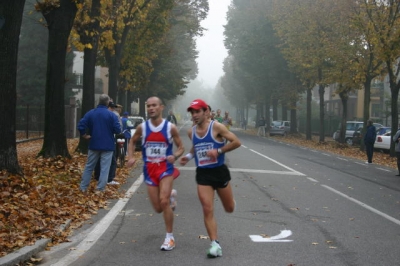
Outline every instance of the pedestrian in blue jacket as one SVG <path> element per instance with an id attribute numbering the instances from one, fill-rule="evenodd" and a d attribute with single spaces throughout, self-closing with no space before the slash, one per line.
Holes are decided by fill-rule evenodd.
<path id="1" fill-rule="evenodd" d="M 89 146 L 87 162 L 82 176 L 82 180 L 80 186 L 80 190 L 85 193 L 90 183 L 92 174 L 98 160 L 100 159 L 101 167 L 100 176 L 97 185 L 97 191 L 104 191 L 107 183 L 109 171 L 114 150 L 115 150 L 115 141 L 114 134 L 118 134 L 121 133 L 121 126 L 116 115 L 109 111 L 108 108 L 110 97 L 103 93 L 99 98 L 99 103 L 97 107 L 87 112 L 79 122 L 77 127 L 81 136 L 85 139 L 89 140 Z"/>
<path id="2" fill-rule="evenodd" d="M 376 139 L 376 129 L 374 125 L 372 120 L 368 120 L 367 123 L 366 133 L 364 138 L 364 142 L 366 149 L 367 157 L 368 161 L 365 163 L 371 164 L 372 162 L 374 148 L 374 144 Z"/>

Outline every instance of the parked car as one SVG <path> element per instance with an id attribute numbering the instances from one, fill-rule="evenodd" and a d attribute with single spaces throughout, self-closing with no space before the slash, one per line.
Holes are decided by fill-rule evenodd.
<path id="1" fill-rule="evenodd" d="M 279 135 L 286 136 L 286 135 L 290 130 L 290 121 L 273 121 L 271 124 L 269 135 L 271 136 L 275 135 Z"/>
<path id="2" fill-rule="evenodd" d="M 391 132 L 391 127 L 379 127 L 381 128 L 377 128 L 377 136 L 379 135 L 383 135 L 388 132 Z"/>
<path id="3" fill-rule="evenodd" d="M 354 132 L 353 136 L 353 140 L 352 138 L 353 145 L 359 145 L 361 142 L 362 138 L 362 134 L 363 127 L 360 127 Z M 374 125 L 376 128 L 377 136 L 383 135 L 386 133 L 391 131 L 391 128 L 389 127 L 382 127 L 376 126 L 381 124 L 374 124 Z"/>
<path id="4" fill-rule="evenodd" d="M 382 135 L 377 135 L 376 140 L 374 146 L 375 149 L 388 150 L 386 151 L 390 150 L 390 147 L 392 139 L 391 135 L 391 131 L 388 131 Z"/>
<path id="5" fill-rule="evenodd" d="M 345 142 L 349 145 L 353 145 L 353 136 L 356 130 L 363 127 L 363 122 L 361 121 L 348 121 L 347 120 L 346 125 Z M 333 137 L 335 140 L 339 140 L 340 132 L 340 128 L 341 126 L 339 124 L 339 129 L 334 133 Z M 384 126 L 383 125 L 378 123 L 373 123 L 373 124 L 376 128 L 380 128 Z M 358 141 L 360 140 L 355 139 Z"/>
<path id="6" fill-rule="evenodd" d="M 136 130 L 137 126 L 144 122 L 146 120 L 143 117 L 139 116 L 128 116 L 128 119 L 132 122 L 133 126 L 133 129 L 131 129 L 131 136 L 133 136 Z M 141 138 L 136 142 L 135 146 L 135 150 L 141 150 L 142 142 L 142 138 Z"/>

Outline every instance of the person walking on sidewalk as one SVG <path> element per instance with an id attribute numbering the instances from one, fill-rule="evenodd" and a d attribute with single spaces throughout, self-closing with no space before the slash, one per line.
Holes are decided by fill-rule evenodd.
<path id="1" fill-rule="evenodd" d="M 233 150 L 241 146 L 239 139 L 222 124 L 209 119 L 209 113 L 207 104 L 201 99 L 193 100 L 187 110 L 192 114 L 195 124 L 192 129 L 192 133 L 191 138 L 193 145 L 189 153 L 180 159 L 180 164 L 184 165 L 193 158 L 195 158 L 196 166 L 196 177 L 198 196 L 203 209 L 204 221 L 206 229 L 211 241 L 211 245 L 207 253 L 208 258 L 214 258 L 222 256 L 222 249 L 218 241 L 217 226 L 216 220 L 214 216 L 214 199 L 216 191 L 226 212 L 231 213 L 235 210 L 235 203 L 230 182 L 231 178 L 229 170 L 225 164 L 225 153 Z M 225 139 L 230 141 L 225 145 Z"/>
<path id="2" fill-rule="evenodd" d="M 366 148 L 367 158 L 367 162 L 365 163 L 372 164 L 373 153 L 374 149 L 374 145 L 376 138 L 376 129 L 374 125 L 372 120 L 368 120 L 367 123 L 366 133 L 364 139 L 364 143 Z"/>
<path id="3" fill-rule="evenodd" d="M 99 103 L 97 108 L 93 109 L 86 113 L 82 119 L 79 122 L 77 127 L 81 136 L 85 139 L 90 140 L 87 161 L 82 177 L 80 188 L 81 192 L 86 192 L 87 189 L 90 183 L 91 177 L 97 163 L 100 159 L 101 169 L 97 186 L 97 191 L 104 191 L 106 186 L 114 150 L 115 150 L 115 141 L 114 134 L 119 134 L 121 131 L 121 127 L 116 115 L 111 112 L 107 109 L 109 104 L 110 99 L 108 95 L 102 94 L 99 98 Z"/>
<path id="4" fill-rule="evenodd" d="M 177 125 L 177 121 L 176 117 L 173 112 L 172 109 L 170 112 L 169 110 L 169 115 L 167 116 L 167 120 L 172 123 L 176 125 Z"/>
<path id="5" fill-rule="evenodd" d="M 176 160 L 183 154 L 184 150 L 183 144 L 180 138 L 178 130 L 176 126 L 170 122 L 162 118 L 162 113 L 164 106 L 158 97 L 151 97 L 146 101 L 148 115 L 149 119 L 138 126 L 129 143 L 128 150 L 128 158 L 127 167 L 134 166 L 135 160 L 133 156 L 135 149 L 135 144 L 142 136 L 142 155 L 144 163 L 143 172 L 150 200 L 154 209 L 158 213 L 163 213 L 163 216 L 166 228 L 166 236 L 164 241 L 160 248 L 161 250 L 168 251 L 172 250 L 175 246 L 175 240 L 173 234 L 173 209 L 176 205 L 176 200 L 172 196 L 177 193 L 173 189 L 173 180 L 178 177 L 179 172 L 173 165 Z M 173 154 L 173 142 L 177 146 L 176 150 Z"/>
<path id="6" fill-rule="evenodd" d="M 260 136 L 261 136 L 261 135 L 265 137 L 265 120 L 263 116 L 261 116 L 258 122 L 258 130 L 257 135 Z"/>

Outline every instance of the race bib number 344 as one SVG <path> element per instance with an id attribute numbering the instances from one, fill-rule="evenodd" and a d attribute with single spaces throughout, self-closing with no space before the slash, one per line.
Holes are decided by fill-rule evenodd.
<path id="1" fill-rule="evenodd" d="M 160 142 L 147 142 L 146 145 L 146 153 L 147 161 L 158 161 L 165 160 L 166 158 L 167 147 L 166 143 Z"/>

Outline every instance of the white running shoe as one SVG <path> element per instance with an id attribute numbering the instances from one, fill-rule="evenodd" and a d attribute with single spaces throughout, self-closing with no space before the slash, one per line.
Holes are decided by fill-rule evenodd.
<path id="1" fill-rule="evenodd" d="M 215 241 L 212 241 L 211 243 L 211 247 L 209 249 L 207 253 L 207 257 L 210 258 L 222 257 L 222 249 L 220 245 Z"/>
<path id="2" fill-rule="evenodd" d="M 174 249 L 175 245 L 175 243 L 174 238 L 165 238 L 164 242 L 161 246 L 160 249 L 163 251 L 169 251 L 173 249 Z"/>

